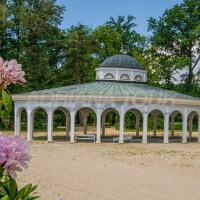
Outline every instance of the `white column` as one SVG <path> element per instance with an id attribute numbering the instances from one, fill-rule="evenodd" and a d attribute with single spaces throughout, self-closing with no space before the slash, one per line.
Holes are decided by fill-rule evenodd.
<path id="1" fill-rule="evenodd" d="M 131 73 L 131 81 L 134 81 L 134 75 L 132 70 Z"/>
<path id="2" fill-rule="evenodd" d="M 121 113 L 120 116 L 120 132 L 119 139 L 119 143 L 124 143 L 124 113 Z"/>
<path id="3" fill-rule="evenodd" d="M 70 143 L 74 143 L 75 137 L 75 113 L 73 112 L 69 113 L 71 114 L 71 118 L 70 133 Z"/>
<path id="4" fill-rule="evenodd" d="M 198 115 L 198 142 L 200 142 L 200 115 Z"/>
<path id="5" fill-rule="evenodd" d="M 32 141 L 33 133 L 33 123 L 34 117 L 33 112 L 30 111 L 32 110 L 28 110 L 27 113 L 27 141 Z"/>
<path id="6" fill-rule="evenodd" d="M 192 126 L 193 120 L 191 116 L 189 119 L 189 137 L 191 140 L 192 136 Z"/>
<path id="7" fill-rule="evenodd" d="M 15 124 L 14 128 L 15 132 L 14 134 L 16 135 L 20 135 L 21 131 L 21 112 L 19 110 L 15 110 Z"/>
<path id="8" fill-rule="evenodd" d="M 52 110 L 50 110 L 47 112 L 48 118 L 48 125 L 47 129 L 48 135 L 48 142 L 53 142 L 53 114 Z"/>
<path id="9" fill-rule="evenodd" d="M 148 113 L 143 113 L 143 132 L 142 143 L 145 143 L 143 144 L 147 143 L 147 127 L 148 117 Z"/>
<path id="10" fill-rule="evenodd" d="M 102 70 L 101 68 L 100 75 L 100 79 L 104 79 Z"/>
<path id="11" fill-rule="evenodd" d="M 164 142 L 162 143 L 169 143 L 168 137 L 169 129 L 169 113 L 165 113 L 164 118 Z"/>
<path id="12" fill-rule="evenodd" d="M 182 143 L 187 143 L 187 116 L 188 115 L 184 114 L 182 122 Z"/>
<path id="13" fill-rule="evenodd" d="M 120 80 L 119 73 L 118 69 L 117 71 L 116 69 L 116 80 Z"/>
<path id="14" fill-rule="evenodd" d="M 96 143 L 101 143 L 101 112 L 99 111 L 97 111 L 97 138 Z"/>

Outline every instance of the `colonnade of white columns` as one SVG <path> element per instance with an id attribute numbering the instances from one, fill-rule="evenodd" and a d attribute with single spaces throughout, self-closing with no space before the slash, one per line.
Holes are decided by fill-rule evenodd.
<path id="1" fill-rule="evenodd" d="M 73 143 L 75 142 L 75 120 L 76 112 L 71 112 L 69 113 L 70 117 L 66 115 L 66 124 L 67 126 L 66 131 L 66 135 L 70 133 L 70 142 Z M 105 114 L 103 117 L 101 111 L 99 110 L 98 109 L 96 113 L 97 119 L 96 142 L 99 143 L 101 142 L 101 126 L 102 128 L 102 135 L 106 134 L 105 133 Z M 27 110 L 27 141 L 31 141 L 33 137 L 33 134 L 34 112 Z M 48 142 L 52 142 L 53 140 L 53 112 L 50 108 L 50 110 L 47 110 L 48 123 Z M 144 112 L 142 113 L 143 119 L 143 126 L 142 143 L 147 143 L 148 135 L 147 137 L 148 131 L 148 118 L 149 114 L 148 112 Z M 163 143 L 168 143 L 169 141 L 169 121 L 170 113 L 164 113 L 164 134 Z M 182 143 L 187 143 L 187 121 L 188 117 L 187 114 L 183 114 L 182 125 Z M 119 143 L 123 143 L 124 141 L 124 121 L 125 115 L 124 113 L 120 113 L 120 122 L 119 139 Z M 15 116 L 15 135 L 20 135 L 21 127 L 21 113 L 16 111 Z M 200 142 L 200 117 L 198 117 L 198 142 Z M 136 118 L 136 126 L 139 131 L 139 115 L 137 115 Z M 189 129 L 190 135 L 192 130 L 191 125 L 192 127 L 191 119 L 193 118 L 189 118 Z M 171 120 L 174 124 L 174 116 L 172 116 Z M 172 135 L 174 131 L 173 123 L 172 126 Z M 86 121 L 85 121 L 84 125 L 87 125 Z M 70 125 L 70 131 L 69 128 L 69 123 Z M 84 128 L 84 132 L 85 134 L 85 130 Z M 155 131 L 154 129 L 154 133 L 155 135 Z"/>

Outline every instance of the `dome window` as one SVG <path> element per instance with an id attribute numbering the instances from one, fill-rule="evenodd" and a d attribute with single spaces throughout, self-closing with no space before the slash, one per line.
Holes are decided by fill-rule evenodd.
<path id="1" fill-rule="evenodd" d="M 138 75 L 136 75 L 134 80 L 140 82 L 144 81 L 143 80 L 142 76 Z"/>
<path id="2" fill-rule="evenodd" d="M 125 74 L 123 74 L 120 76 L 120 80 L 127 81 L 131 80 L 130 79 L 129 75 Z"/>
<path id="3" fill-rule="evenodd" d="M 105 73 L 104 79 L 107 80 L 111 80 L 115 79 L 115 76 L 111 73 L 107 73 L 106 75 Z"/>

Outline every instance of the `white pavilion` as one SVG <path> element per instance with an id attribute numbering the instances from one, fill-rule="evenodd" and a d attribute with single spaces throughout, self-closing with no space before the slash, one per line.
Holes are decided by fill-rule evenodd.
<path id="1" fill-rule="evenodd" d="M 14 95 L 13 97 L 15 108 L 15 135 L 20 135 L 21 129 L 21 112 L 25 109 L 27 113 L 27 140 L 30 141 L 33 139 L 34 128 L 34 113 L 39 109 L 43 109 L 47 114 L 48 121 L 47 126 L 47 138 L 48 142 L 53 142 L 53 118 L 55 110 L 60 110 L 64 112 L 66 116 L 66 134 L 69 135 L 71 144 L 76 141 L 75 126 L 75 118 L 77 111 L 81 112 L 84 117 L 84 133 L 87 134 L 87 116 L 90 111 L 94 111 L 96 115 L 96 143 L 100 143 L 105 133 L 105 118 L 108 113 L 113 111 L 119 114 L 119 143 L 123 143 L 125 138 L 124 133 L 124 120 L 126 112 L 132 112 L 136 118 L 136 135 L 139 135 L 139 120 L 142 115 L 142 143 L 146 143 L 149 141 L 148 136 L 148 115 L 153 114 L 154 130 L 156 134 L 156 125 L 159 113 L 162 113 L 164 121 L 163 143 L 169 143 L 169 135 L 174 136 L 174 120 L 177 115 L 181 113 L 182 121 L 182 142 L 187 144 L 187 139 L 192 137 L 192 130 L 193 116 L 198 115 L 198 142 L 200 142 L 200 99 L 173 91 L 151 86 L 147 84 L 147 72 L 143 66 L 132 57 L 123 54 L 119 54 L 108 58 L 99 66 L 96 69 L 96 81 L 94 82 L 56 88 Z M 168 129 L 171 124 L 171 130 Z"/>

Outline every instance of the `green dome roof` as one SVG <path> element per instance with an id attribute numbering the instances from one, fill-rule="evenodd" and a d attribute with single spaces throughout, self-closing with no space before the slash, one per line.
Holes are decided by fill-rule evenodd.
<path id="1" fill-rule="evenodd" d="M 145 68 L 137 61 L 132 57 L 124 54 L 118 54 L 120 55 L 115 55 L 108 58 L 99 65 L 99 67 L 114 67 L 131 68 L 140 69 L 144 70 Z"/>

